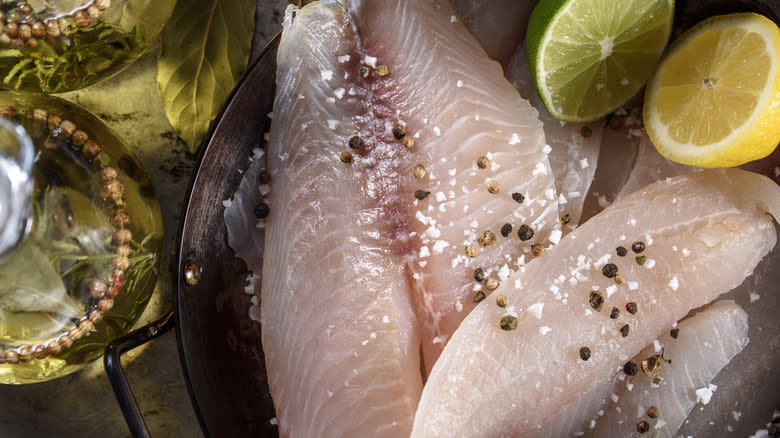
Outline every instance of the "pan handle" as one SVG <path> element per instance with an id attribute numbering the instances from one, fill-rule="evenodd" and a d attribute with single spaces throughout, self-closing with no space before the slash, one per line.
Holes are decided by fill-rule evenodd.
<path id="1" fill-rule="evenodd" d="M 111 342 L 106 348 L 104 356 L 104 367 L 111 385 L 127 424 L 133 437 L 138 438 L 151 438 L 150 434 L 121 365 L 121 357 L 124 353 L 166 333 L 172 329 L 175 323 L 172 310 L 160 319 L 127 334 Z"/>

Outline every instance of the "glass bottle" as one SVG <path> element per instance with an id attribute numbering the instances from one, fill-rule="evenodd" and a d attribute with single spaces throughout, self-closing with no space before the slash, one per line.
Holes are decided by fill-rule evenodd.
<path id="1" fill-rule="evenodd" d="M 12 1 L 0 0 L 0 87 L 11 90 L 56 93 L 74 90 L 90 85 L 119 71 L 141 55 L 155 39 L 172 13 L 176 0 L 40 0 Z"/>
<path id="2" fill-rule="evenodd" d="M 144 171 L 128 147 L 98 119 L 72 104 L 53 97 L 2 92 L 0 96 L 0 383 L 29 383 L 52 379 L 76 371 L 101 356 L 107 343 L 127 332 L 137 320 L 152 294 L 159 270 L 162 247 L 162 225 L 158 202 Z"/>

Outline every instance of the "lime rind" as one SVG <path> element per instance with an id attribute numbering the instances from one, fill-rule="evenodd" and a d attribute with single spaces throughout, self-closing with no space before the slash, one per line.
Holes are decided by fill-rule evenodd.
<path id="1" fill-rule="evenodd" d="M 553 116 L 564 121 L 581 122 L 594 121 L 616 110 L 637 93 L 651 75 L 668 41 L 671 30 L 674 5 L 673 0 L 642 1 L 638 0 L 626 1 L 617 8 L 614 2 L 605 0 L 542 0 L 533 11 L 529 20 L 526 45 L 531 75 L 546 107 Z"/>

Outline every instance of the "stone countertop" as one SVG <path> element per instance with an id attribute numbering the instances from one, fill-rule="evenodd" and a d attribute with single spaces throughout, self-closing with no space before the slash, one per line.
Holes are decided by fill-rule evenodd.
<path id="1" fill-rule="evenodd" d="M 167 120 L 156 88 L 156 62 L 160 45 L 155 45 L 126 70 L 106 81 L 82 90 L 58 96 L 82 106 L 102 119 L 126 141 L 135 152 L 149 174 L 160 202 L 164 224 L 165 254 L 170 254 L 170 259 L 165 259 L 154 295 L 136 327 L 158 319 L 173 307 L 173 283 L 168 265 L 173 262 L 180 213 L 192 173 L 197 165 L 196 159 L 187 152 L 187 146 L 179 139 Z M 102 360 L 98 360 L 82 371 L 54 381 L 22 386 L 0 385 L 0 437 L 128 437 L 129 432 L 104 371 Z M 153 437 L 195 437 L 202 436 L 187 390 L 180 364 L 176 335 L 171 332 L 123 356 L 124 369 Z M 253 60 L 279 30 L 286 0 L 257 0 L 256 27 L 253 43 Z M 114 104 L 120 96 L 124 107 L 118 112 Z"/>

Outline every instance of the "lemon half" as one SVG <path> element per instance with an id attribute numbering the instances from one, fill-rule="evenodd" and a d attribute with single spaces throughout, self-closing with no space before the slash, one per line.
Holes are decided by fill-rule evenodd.
<path id="1" fill-rule="evenodd" d="M 643 112 L 645 127 L 652 142 L 663 156 L 673 161 L 692 166 L 707 168 L 736 166 L 767 156 L 777 147 L 780 137 L 780 30 L 774 22 L 763 16 L 752 13 L 737 13 L 713 17 L 697 24 L 673 43 L 647 87 Z"/>

